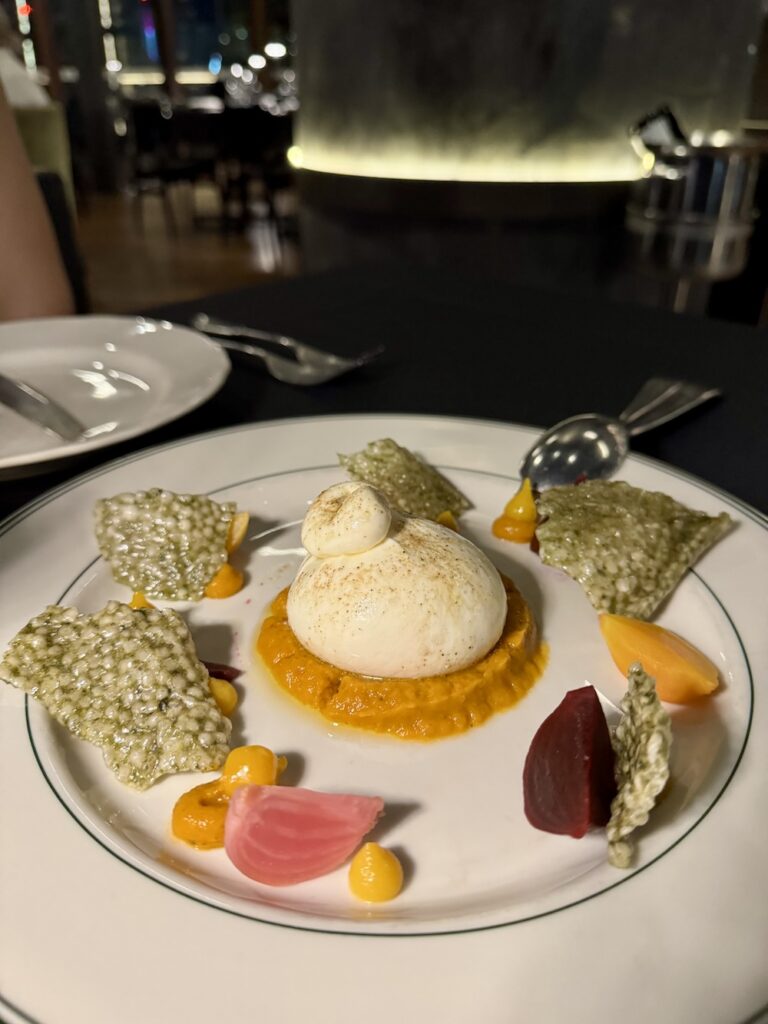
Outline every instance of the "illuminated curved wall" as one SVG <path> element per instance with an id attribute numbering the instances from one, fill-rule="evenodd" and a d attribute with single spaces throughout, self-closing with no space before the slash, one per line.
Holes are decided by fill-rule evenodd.
<path id="1" fill-rule="evenodd" d="M 627 143 L 627 126 L 661 103 L 670 103 L 689 130 L 735 129 L 744 113 L 752 72 L 761 7 L 760 0 L 293 0 L 293 16 L 299 44 L 298 68 L 302 102 L 297 135 L 304 167 L 323 172 L 382 177 L 482 181 L 616 181 L 638 176 L 637 162 Z"/>

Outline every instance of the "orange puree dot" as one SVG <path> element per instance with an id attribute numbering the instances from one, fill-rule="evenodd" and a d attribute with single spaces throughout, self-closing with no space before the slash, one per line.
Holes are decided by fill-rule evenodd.
<path id="1" fill-rule="evenodd" d="M 209 678 L 209 688 L 214 699 L 220 711 L 228 717 L 232 715 L 237 707 L 238 699 L 237 691 L 230 681 L 211 676 Z"/>
<path id="2" fill-rule="evenodd" d="M 274 785 L 287 764 L 286 757 L 277 756 L 268 748 L 256 745 L 234 748 L 227 757 L 220 777 L 210 782 L 199 785 L 183 794 L 177 801 L 173 809 L 171 827 L 175 837 L 199 849 L 213 849 L 224 846 L 224 826 L 230 798 L 235 789 L 244 785 Z"/>
<path id="3" fill-rule="evenodd" d="M 522 543 L 529 543 L 533 538 L 537 521 L 537 511 L 530 481 L 525 477 L 520 488 L 507 504 L 502 515 L 493 522 L 492 529 L 493 534 L 501 539 Z"/>
<path id="4" fill-rule="evenodd" d="M 200 849 L 214 849 L 224 845 L 224 825 L 229 802 L 229 795 L 220 789 L 219 780 L 197 786 L 183 794 L 175 804 L 172 814 L 172 832 L 178 838 Z"/>
<path id="5" fill-rule="evenodd" d="M 208 598 L 225 598 L 233 595 L 241 590 L 244 582 L 244 574 L 227 562 L 218 571 L 206 586 L 204 593 Z"/>
<path id="6" fill-rule="evenodd" d="M 457 520 L 453 513 L 449 510 L 445 510 L 437 516 L 437 523 L 446 527 L 456 532 L 459 532 L 459 525 Z"/>

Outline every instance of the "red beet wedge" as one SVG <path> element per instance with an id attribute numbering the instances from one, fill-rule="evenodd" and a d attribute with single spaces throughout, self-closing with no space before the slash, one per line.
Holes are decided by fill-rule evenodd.
<path id="1" fill-rule="evenodd" d="M 236 668 L 225 664 L 207 661 L 203 660 L 202 663 L 208 672 L 210 676 L 223 679 L 229 682 L 233 682 L 242 674 L 242 670 Z"/>
<path id="2" fill-rule="evenodd" d="M 534 737 L 526 758 L 523 776 L 524 804 L 526 817 L 533 826 L 544 831 L 580 838 L 592 827 L 604 826 L 610 818 L 610 805 L 617 789 L 614 774 L 614 756 L 607 724 L 597 695 L 592 685 L 568 692 L 561 703 L 539 728 Z"/>

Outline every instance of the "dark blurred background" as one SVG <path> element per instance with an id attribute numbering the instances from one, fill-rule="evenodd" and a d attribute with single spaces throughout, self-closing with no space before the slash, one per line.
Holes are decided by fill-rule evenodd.
<path id="1" fill-rule="evenodd" d="M 82 310 L 127 312 L 249 284 L 261 278 L 378 260 L 444 264 L 499 278 L 752 323 L 768 323 L 768 162 L 768 23 L 764 0 L 543 0 L 535 4 L 521 0 L 391 0 L 377 4 L 351 0 L 0 0 L 5 17 L 0 36 L 0 76 L 54 216 Z"/>

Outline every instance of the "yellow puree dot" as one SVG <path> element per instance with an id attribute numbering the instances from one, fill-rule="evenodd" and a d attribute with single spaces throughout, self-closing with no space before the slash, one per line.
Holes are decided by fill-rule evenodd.
<path id="1" fill-rule="evenodd" d="M 528 543 L 533 539 L 537 523 L 537 510 L 530 480 L 525 477 L 519 490 L 510 500 L 505 507 L 503 514 L 495 520 L 492 526 L 492 533 L 499 538 L 519 543 Z"/>
<path id="2" fill-rule="evenodd" d="M 243 573 L 235 569 L 228 561 L 218 571 L 206 586 L 204 592 L 206 597 L 219 599 L 228 597 L 236 593 L 242 588 L 244 580 Z"/>
<path id="3" fill-rule="evenodd" d="M 238 695 L 236 689 L 229 681 L 219 678 L 211 676 L 209 679 L 209 688 L 214 699 L 220 711 L 227 716 L 231 716 L 234 712 L 237 706 L 238 700 Z"/>
<path id="4" fill-rule="evenodd" d="M 403 872 L 401 864 L 395 854 L 376 843 L 370 842 L 363 845 L 351 862 L 349 872 L 349 887 L 354 896 L 367 902 L 385 902 L 397 896 L 401 890 L 403 882 Z"/>
<path id="5" fill-rule="evenodd" d="M 274 785 L 287 764 L 285 756 L 277 756 L 269 749 L 259 745 L 251 745 L 234 748 L 227 757 L 220 777 L 210 782 L 201 784 L 186 792 L 177 800 L 172 813 L 171 829 L 174 836 L 199 849 L 214 849 L 224 846 L 224 826 L 230 799 L 236 788 L 245 785 Z"/>
<path id="6" fill-rule="evenodd" d="M 445 510 L 439 514 L 436 520 L 437 523 L 446 527 L 456 532 L 459 532 L 459 525 L 457 520 L 453 513 L 449 510 Z"/>

